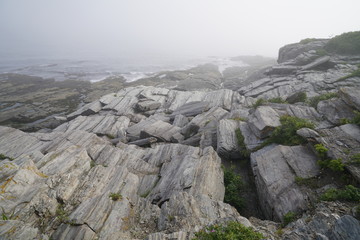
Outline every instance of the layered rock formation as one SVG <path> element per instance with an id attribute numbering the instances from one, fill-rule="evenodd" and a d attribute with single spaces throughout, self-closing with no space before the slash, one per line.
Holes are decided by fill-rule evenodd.
<path id="1" fill-rule="evenodd" d="M 137 86 L 125 88 L 87 104 L 67 116 L 63 123 L 54 129 L 30 133 L 7 127 L 0 127 L 0 153 L 4 159 L 0 161 L 0 204 L 3 219 L 0 223 L 0 238 L 9 239 L 192 239 L 194 233 L 207 225 L 235 220 L 262 233 L 269 239 L 358 239 L 360 228 L 359 221 L 354 218 L 353 204 L 318 202 L 318 196 L 328 188 L 337 184 L 332 173 L 320 168 L 317 162 L 320 158 L 314 149 L 314 144 L 321 144 L 327 148 L 327 158 L 342 159 L 348 177 L 360 183 L 360 166 L 352 160 L 352 156 L 360 153 L 360 127 L 350 122 L 360 108 L 360 81 L 358 77 L 342 78 L 357 68 L 355 64 L 359 63 L 355 57 L 321 56 L 315 51 L 325 44 L 325 39 L 307 44 L 295 44 L 284 47 L 280 52 L 279 65 L 261 72 L 257 78 L 237 79 L 238 91 L 222 89 L 220 77 L 208 66 L 212 76 L 208 81 L 215 89 L 182 91 L 182 87 L 164 88 L 149 86 Z M 250 161 L 250 177 L 255 186 L 251 191 L 257 195 L 258 203 L 266 220 L 242 217 L 235 208 L 224 202 L 225 187 L 221 163 L 229 161 Z M 301 128 L 295 133 L 308 141 L 302 145 L 289 146 L 278 144 L 264 145 L 273 131 L 282 125 L 281 116 L 291 116 L 309 120 L 315 125 L 315 129 Z M 316 106 L 297 100 L 303 91 L 310 96 L 316 96 L 329 91 L 338 93 L 335 98 L 319 101 Z M 282 230 L 282 236 L 276 232 L 285 215 L 292 212 L 298 214 L 299 219 Z M 299 184 L 299 179 L 317 179 L 320 185 L 315 188 Z M 293 99 L 294 104 L 271 102 L 274 97 Z M 255 102 L 261 98 L 269 100 L 261 106 Z M 244 151 L 251 152 L 250 159 L 245 159 Z M 171 76 L 172 81 L 179 83 L 174 72 Z M 201 71 L 192 74 L 204 75 Z"/>

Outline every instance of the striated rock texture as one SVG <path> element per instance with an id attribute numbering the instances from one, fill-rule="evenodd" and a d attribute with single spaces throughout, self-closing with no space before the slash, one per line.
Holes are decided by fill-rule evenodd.
<path id="1" fill-rule="evenodd" d="M 360 79 L 356 76 L 344 77 L 356 70 L 360 58 L 332 55 L 322 57 L 321 50 L 328 40 L 311 40 L 286 46 L 280 50 L 278 65 L 255 72 L 246 78 L 236 79 L 235 71 L 231 76 L 231 90 L 225 88 L 228 74 L 221 75 L 214 65 L 206 65 L 186 71 L 165 72 L 104 96 L 58 119 L 63 123 L 52 130 L 46 129 L 30 134 L 13 128 L 0 126 L 0 208 L 2 212 L 0 223 L 0 239 L 139 239 L 158 240 L 175 239 L 188 240 L 193 238 L 195 232 L 211 224 L 219 224 L 234 220 L 264 234 L 266 239 L 358 239 L 360 228 L 352 203 L 320 202 L 318 197 L 329 187 L 345 187 L 339 174 L 319 167 L 314 144 L 321 144 L 328 149 L 326 159 L 341 159 L 345 169 L 342 173 L 355 185 L 360 183 L 360 169 L 356 157 L 360 152 L 360 129 L 358 121 Z M 247 199 L 249 209 L 262 209 L 261 216 L 269 220 L 242 217 L 236 209 L 222 200 L 234 186 L 225 185 L 222 163 L 227 166 L 234 162 L 248 189 L 232 191 Z M 314 122 L 315 128 L 294 129 L 293 133 L 307 140 L 304 145 L 290 146 L 272 144 L 265 146 L 274 129 L 281 126 L 281 117 L 287 115 Z M 285 223 L 284 216 L 292 212 L 297 214 L 298 220 L 283 227 L 283 235 L 279 235 L 279 222 Z M 302 99 L 305 93 L 310 97 L 320 96 L 319 101 Z M 329 100 L 320 95 L 332 91 L 334 97 Z M 305 181 L 316 181 L 315 186 L 300 184 Z M 141 83 L 145 85 L 162 85 L 167 87 L 135 86 Z M 268 99 L 257 106 L 260 98 Z"/>

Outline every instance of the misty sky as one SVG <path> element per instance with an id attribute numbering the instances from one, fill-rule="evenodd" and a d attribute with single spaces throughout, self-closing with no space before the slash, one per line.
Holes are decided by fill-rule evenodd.
<path id="1" fill-rule="evenodd" d="M 230 56 L 256 54 L 276 57 L 280 46 L 310 37 L 326 38 L 350 31 L 360 31 L 360 0 L 344 0 L 340 1 L 330 0 L 250 0 L 246 1 L 240 0 L 0 0 L 0 53 L 28 54 L 37 53 L 41 54 L 78 55 L 86 54 L 93 55 L 115 56 L 123 54 L 128 55 L 139 55 L 146 54 L 207 56 L 211 55 Z"/>

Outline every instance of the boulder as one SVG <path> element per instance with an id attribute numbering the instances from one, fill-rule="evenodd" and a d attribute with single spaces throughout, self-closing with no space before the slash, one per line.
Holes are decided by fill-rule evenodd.
<path id="1" fill-rule="evenodd" d="M 351 119 L 356 116 L 355 115 L 353 111 L 354 111 L 354 109 L 350 107 L 341 99 L 335 98 L 327 100 L 321 101 L 317 104 L 317 109 L 320 114 L 324 116 L 327 120 L 333 124 L 337 125 L 340 124 L 342 119 Z"/>
<path id="2" fill-rule="evenodd" d="M 169 120 L 169 118 L 165 116 L 160 114 L 155 114 L 157 115 L 150 116 L 150 117 L 143 120 L 138 123 L 131 126 L 127 129 L 127 135 L 131 142 L 139 139 L 140 137 L 140 132 L 148 126 L 154 123 L 159 120 L 163 121 L 164 122 L 168 122 Z"/>
<path id="3" fill-rule="evenodd" d="M 155 101 L 149 100 L 145 100 L 147 101 L 141 101 L 136 104 L 135 108 L 140 112 L 145 112 L 154 110 L 158 109 L 161 105 L 161 103 Z"/>
<path id="4" fill-rule="evenodd" d="M 330 56 L 323 56 L 304 66 L 302 66 L 301 70 L 308 70 L 313 69 L 326 63 L 330 60 Z"/>
<path id="5" fill-rule="evenodd" d="M 293 146 L 295 147 L 276 145 L 270 145 L 251 154 L 251 164 L 255 178 L 260 204 L 266 217 L 275 220 L 281 220 L 286 213 L 290 212 L 298 212 L 307 209 L 308 200 L 306 196 L 295 183 L 295 177 L 307 178 L 316 176 L 319 172 L 319 168 L 317 164 L 317 156 L 303 146 Z"/>
<path id="6" fill-rule="evenodd" d="M 254 134 L 259 138 L 264 138 L 269 136 L 276 126 L 277 127 L 281 125 L 281 124 L 279 120 L 280 118 L 279 114 L 272 108 L 268 106 L 259 106 L 255 111 L 255 112 L 250 115 L 249 118 L 248 124 Z"/>
<path id="7" fill-rule="evenodd" d="M 176 116 L 181 114 L 182 115 L 187 117 L 194 116 L 200 114 L 209 110 L 209 102 L 197 101 L 195 102 L 191 102 L 187 103 L 176 109 L 174 111 L 170 116 L 171 119 L 174 119 Z"/>
<path id="8" fill-rule="evenodd" d="M 67 115 L 67 119 L 70 120 L 71 120 L 77 117 L 78 116 L 82 115 L 83 116 L 87 116 L 92 115 L 98 113 L 102 108 L 102 104 L 99 102 L 101 101 L 94 101 L 94 102 L 87 104 L 82 107 L 78 110 L 71 114 Z"/>
<path id="9" fill-rule="evenodd" d="M 217 153 L 222 157 L 229 159 L 235 159 L 240 158 L 239 146 L 238 141 L 236 135 L 236 131 L 239 127 L 239 122 L 235 120 L 223 119 L 219 122 L 217 129 Z"/>
<path id="10" fill-rule="evenodd" d="M 181 142 L 184 138 L 181 134 L 179 135 L 175 135 L 180 132 L 181 128 L 159 120 L 147 126 L 140 132 L 140 138 L 143 138 L 154 137 L 158 139 L 158 141 L 167 142 L 171 142 L 171 138 L 175 138 L 176 142 Z"/>
<path id="11" fill-rule="evenodd" d="M 349 87 L 344 87 L 339 89 L 339 94 L 342 100 L 351 106 L 355 108 L 359 111 L 360 111 L 360 90 L 359 88 Z"/>
<path id="12" fill-rule="evenodd" d="M 173 124 L 175 126 L 177 126 L 181 128 L 185 126 L 187 123 L 188 125 L 189 120 L 186 116 L 179 114 L 180 115 L 176 115 L 174 119 Z"/>

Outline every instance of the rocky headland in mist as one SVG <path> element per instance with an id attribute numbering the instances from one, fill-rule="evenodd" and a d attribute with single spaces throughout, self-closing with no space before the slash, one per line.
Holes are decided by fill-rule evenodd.
<path id="1" fill-rule="evenodd" d="M 256 239 L 359 239 L 360 231 L 360 61 L 359 31 L 338 36 L 332 39 L 308 39 L 282 47 L 279 51 L 278 64 L 273 64 L 267 59 L 246 57 L 252 63 L 247 67 L 230 68 L 221 73 L 215 65 L 203 65 L 189 70 L 162 72 L 152 77 L 129 83 L 122 79 L 112 79 L 94 84 L 79 82 L 53 82 L 45 86 L 43 79 L 31 78 L 28 83 L 25 76 L 9 74 L 1 76 L 1 103 L 1 124 L 9 126 L 0 126 L 0 206 L 2 213 L 0 224 L 0 239 L 144 239 L 151 240 L 180 239 L 223 239 L 232 234 L 236 240 L 242 231 Z M 32 125 L 23 124 L 46 118 Z M 238 222 L 247 229 L 239 228 Z"/>

